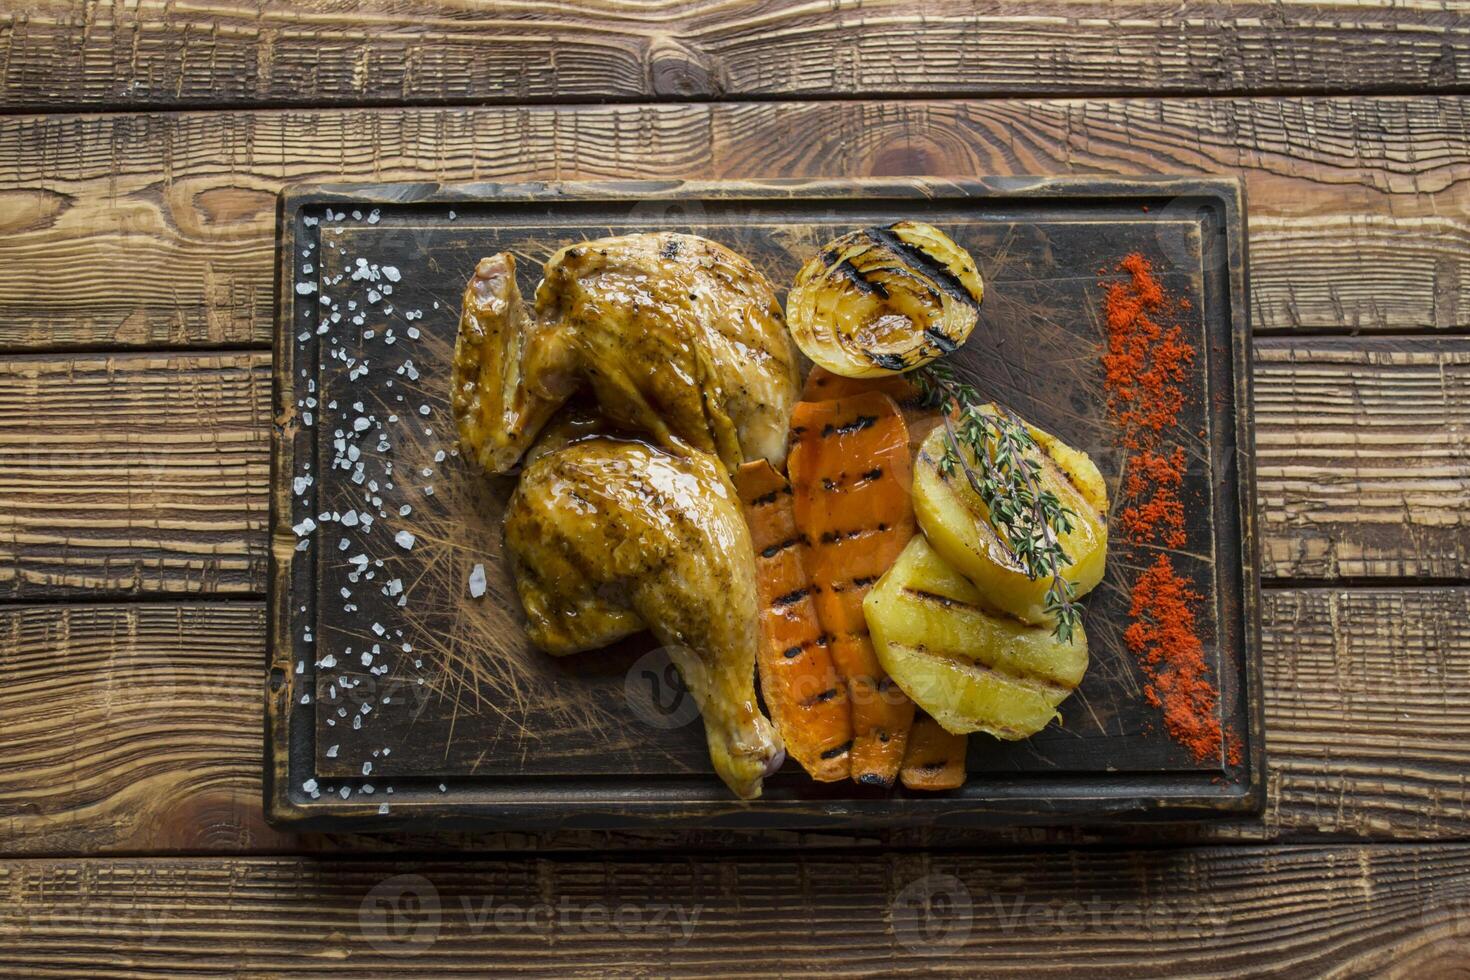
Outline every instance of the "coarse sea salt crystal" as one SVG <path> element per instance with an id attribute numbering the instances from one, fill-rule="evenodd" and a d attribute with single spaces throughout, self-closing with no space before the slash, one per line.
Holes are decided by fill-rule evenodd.
<path id="1" fill-rule="evenodd" d="M 327 749 L 325 754 L 327 758 L 336 758 L 338 753 L 339 748 L 339 744 L 334 744 Z"/>
<path id="2" fill-rule="evenodd" d="M 469 576 L 468 585 L 470 595 L 475 598 L 481 598 L 486 592 L 486 576 L 483 564 L 476 563 Z"/>
<path id="3" fill-rule="evenodd" d="M 316 529 L 317 525 L 315 521 L 308 517 L 292 527 L 298 537 L 303 537 L 309 534 Z"/>
<path id="4" fill-rule="evenodd" d="M 382 267 L 382 274 L 391 282 L 399 282 L 401 278 L 401 274 L 397 267 L 386 265 Z"/>
<path id="5" fill-rule="evenodd" d="M 361 432 L 367 429 L 371 423 L 366 417 L 358 417 L 353 424 L 353 428 L 355 432 Z"/>
<path id="6" fill-rule="evenodd" d="M 417 327 L 409 327 L 406 334 L 412 339 L 419 339 L 421 333 Z"/>
<path id="7" fill-rule="evenodd" d="M 318 787 L 317 780 L 313 778 L 308 778 L 302 785 L 303 792 L 312 793 L 316 791 Z"/>
<path id="8" fill-rule="evenodd" d="M 316 292 L 318 286 L 312 281 L 298 282 L 295 288 L 298 295 L 309 295 Z"/>
<path id="9" fill-rule="evenodd" d="M 405 550 L 411 550 L 414 546 L 416 540 L 414 535 L 410 532 L 406 530 L 400 530 L 395 536 L 395 541 L 399 546 Z"/>

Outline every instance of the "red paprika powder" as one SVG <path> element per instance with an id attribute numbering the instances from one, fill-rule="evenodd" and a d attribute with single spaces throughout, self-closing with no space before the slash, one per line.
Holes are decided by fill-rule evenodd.
<path id="1" fill-rule="evenodd" d="M 1110 418 L 1119 431 L 1126 458 L 1118 522 L 1127 546 L 1182 549 L 1187 539 L 1181 493 L 1188 462 L 1183 446 L 1174 441 L 1187 395 L 1183 384 L 1196 352 L 1184 338 L 1182 327 L 1169 321 L 1189 304 L 1170 295 L 1154 275 L 1150 261 L 1136 252 L 1125 257 L 1116 268 L 1127 277 L 1107 284 L 1104 299 L 1107 345 L 1102 357 Z M 1146 680 L 1144 698 L 1162 711 L 1166 731 L 1201 763 L 1220 754 L 1223 737 L 1218 714 L 1218 690 L 1212 682 L 1194 611 L 1202 599 L 1176 571 L 1170 554 L 1164 550 L 1140 573 L 1130 588 L 1130 622 L 1123 639 L 1138 661 Z M 1238 764 L 1239 748 L 1233 742 L 1225 751 L 1230 764 Z"/>

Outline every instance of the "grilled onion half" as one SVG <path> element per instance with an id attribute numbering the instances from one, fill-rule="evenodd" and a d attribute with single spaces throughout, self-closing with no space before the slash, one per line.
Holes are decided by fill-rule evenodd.
<path id="1" fill-rule="evenodd" d="M 870 227 L 834 239 L 801 268 L 787 302 L 787 322 L 800 349 L 815 363 L 834 373 L 855 379 L 907 372 L 954 350 L 964 343 L 975 325 L 984 289 L 973 258 L 939 229 L 921 222 L 903 221 L 887 227 Z"/>

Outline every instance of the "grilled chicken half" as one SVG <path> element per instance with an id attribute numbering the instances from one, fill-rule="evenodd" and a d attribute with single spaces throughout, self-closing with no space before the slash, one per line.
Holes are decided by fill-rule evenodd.
<path id="1" fill-rule="evenodd" d="M 784 460 L 786 430 L 800 382 L 796 356 L 771 284 L 749 262 L 724 246 L 696 236 L 668 233 L 643 233 L 584 242 L 561 249 L 546 264 L 530 310 L 516 287 L 514 258 L 505 252 L 481 260 L 467 288 L 454 362 L 452 405 L 462 445 L 488 472 L 511 471 L 557 407 L 579 390 L 590 390 L 609 419 L 648 436 L 660 446 L 682 445 L 716 455 L 730 472 L 746 460 L 763 457 L 778 465 Z"/>
<path id="2" fill-rule="evenodd" d="M 531 454 L 505 514 L 505 536 L 532 642 L 547 653 L 562 655 L 600 647 L 647 627 L 666 648 L 702 713 L 713 767 L 733 792 L 744 799 L 760 796 L 763 777 L 777 769 L 785 756 L 778 735 L 758 708 L 754 686 L 755 659 L 759 633 L 754 561 L 749 534 L 733 487 L 720 461 L 705 452 L 589 433 L 585 426 L 557 425 Z"/>

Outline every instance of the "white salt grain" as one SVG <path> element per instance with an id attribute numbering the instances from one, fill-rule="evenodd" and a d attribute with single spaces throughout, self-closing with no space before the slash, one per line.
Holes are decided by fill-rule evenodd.
<path id="1" fill-rule="evenodd" d="M 405 550 L 411 550 L 414 546 L 416 540 L 414 535 L 410 532 L 406 530 L 400 530 L 395 536 L 395 541 L 399 546 Z"/>
<path id="2" fill-rule="evenodd" d="M 468 584 L 470 595 L 475 598 L 481 598 L 486 592 L 486 576 L 483 564 L 476 563 L 469 576 Z"/>

